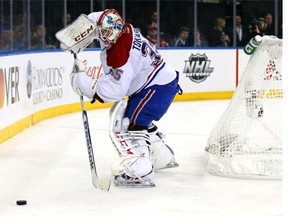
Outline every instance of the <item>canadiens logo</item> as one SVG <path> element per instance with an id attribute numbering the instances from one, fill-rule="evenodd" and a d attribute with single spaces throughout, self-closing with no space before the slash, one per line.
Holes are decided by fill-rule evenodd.
<path id="1" fill-rule="evenodd" d="M 202 82 L 207 79 L 208 75 L 209 77 L 211 72 L 212 73 L 214 69 L 213 67 L 210 67 L 210 61 L 204 53 L 203 55 L 197 54 L 195 55 L 191 54 L 191 57 L 190 55 L 189 60 L 185 60 L 185 65 L 183 73 L 185 73 L 187 78 L 188 76 L 191 81 L 198 83 Z"/>

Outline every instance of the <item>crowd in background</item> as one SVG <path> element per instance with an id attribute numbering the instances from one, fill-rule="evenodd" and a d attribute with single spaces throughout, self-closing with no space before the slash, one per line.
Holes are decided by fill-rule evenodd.
<path id="1" fill-rule="evenodd" d="M 160 36 L 159 44 L 156 44 L 157 39 L 156 35 L 157 25 L 157 20 L 154 19 L 156 11 L 154 11 L 151 16 L 151 23 L 147 27 L 147 37 L 152 43 L 161 47 L 175 46 L 176 47 L 187 47 L 191 46 L 196 47 L 232 47 L 233 45 L 232 41 L 233 35 L 233 26 L 227 26 L 227 23 L 225 17 L 217 17 L 214 22 L 212 27 L 206 34 L 202 34 L 198 28 L 196 31 L 191 31 L 188 26 L 182 26 L 180 27 L 177 35 L 173 35 L 162 33 Z M 262 17 L 257 18 L 253 18 L 250 23 L 246 26 L 242 24 L 242 18 L 240 14 L 236 14 L 235 20 L 236 46 L 239 47 L 244 46 L 248 43 L 250 39 L 257 35 L 263 36 L 266 35 L 274 35 L 273 20 L 272 14 L 270 12 L 266 12 Z"/>
<path id="2" fill-rule="evenodd" d="M 279 29 L 276 34 L 275 29 L 272 9 L 268 7 L 261 10 L 263 12 L 255 13 L 259 16 L 252 15 L 248 17 L 244 17 L 241 13 L 237 13 L 235 17 L 228 16 L 224 13 L 214 17 L 212 21 L 204 21 L 200 23 L 196 30 L 193 28 L 191 15 L 188 15 L 190 22 L 181 22 L 181 17 L 179 17 L 179 21 L 175 20 L 171 21 L 171 25 L 173 29 L 169 28 L 169 19 L 160 22 L 160 38 L 157 38 L 157 30 L 158 26 L 157 13 L 155 9 L 145 10 L 146 20 L 138 14 L 139 20 L 137 20 L 127 12 L 127 21 L 132 23 L 150 42 L 160 47 L 235 47 L 235 45 L 238 47 L 244 46 L 250 39 L 256 35 L 275 35 L 282 38 L 282 18 L 278 24 Z M 77 12 L 72 7 L 71 12 L 69 10 L 64 17 L 63 14 L 59 20 L 59 16 L 51 17 L 57 25 L 50 24 L 49 19 L 46 18 L 47 25 L 35 20 L 30 20 L 31 24 L 29 29 L 26 21 L 27 17 L 27 13 L 17 13 L 13 18 L 13 30 L 9 24 L 11 20 L 10 15 L 1 14 L 0 21 L 0 51 L 34 49 L 50 49 L 59 48 L 59 44 L 55 37 L 56 32 L 65 26 L 70 24 L 75 18 L 82 13 L 89 14 L 85 11 Z M 96 41 L 89 47 L 99 47 Z M 233 41 L 236 34 L 236 42 Z M 247 21 L 244 24 L 243 18 Z"/>

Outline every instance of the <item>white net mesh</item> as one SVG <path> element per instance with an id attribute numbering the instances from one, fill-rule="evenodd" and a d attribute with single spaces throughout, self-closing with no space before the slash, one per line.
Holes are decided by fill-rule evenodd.
<path id="1" fill-rule="evenodd" d="M 282 40 L 272 36 L 264 36 L 261 43 L 250 59 L 243 74 L 240 82 L 229 105 L 226 110 L 212 130 L 205 151 L 205 155 L 207 159 L 207 167 L 208 171 L 214 174 L 234 177 L 251 178 L 260 178 L 277 179 L 282 177 L 282 128 L 283 124 L 282 115 L 282 101 L 283 97 L 282 80 Z"/>

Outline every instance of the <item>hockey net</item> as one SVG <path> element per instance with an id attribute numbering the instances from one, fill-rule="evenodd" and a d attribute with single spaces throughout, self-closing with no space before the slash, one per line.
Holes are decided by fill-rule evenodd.
<path id="1" fill-rule="evenodd" d="M 282 179 L 282 129 L 283 125 L 282 108 L 283 93 L 282 82 L 282 40 L 272 36 L 264 36 L 261 43 L 249 60 L 244 72 L 232 98 L 229 105 L 212 130 L 205 150 L 205 154 L 207 161 L 207 168 L 209 172 L 213 174 L 232 177 L 247 178 Z"/>

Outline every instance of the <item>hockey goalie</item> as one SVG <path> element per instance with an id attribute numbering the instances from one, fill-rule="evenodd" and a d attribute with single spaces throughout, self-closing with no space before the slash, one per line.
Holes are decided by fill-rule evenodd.
<path id="1" fill-rule="evenodd" d="M 71 77 L 71 85 L 76 94 L 83 95 L 90 99 L 93 104 L 96 100 L 102 103 L 111 102 L 115 102 L 110 113 L 110 129 L 109 133 L 112 141 L 118 152 L 120 157 L 112 166 L 112 173 L 115 185 L 119 186 L 138 187 L 149 187 L 154 186 L 154 171 L 160 169 L 174 167 L 178 166 L 172 149 L 165 143 L 163 134 L 159 132 L 157 126 L 152 122 L 160 120 L 167 111 L 177 93 L 181 91 L 178 82 L 178 73 L 164 61 L 154 45 L 151 45 L 132 25 L 125 21 L 119 13 L 113 9 L 109 9 L 99 12 L 94 12 L 88 15 L 81 15 L 70 25 L 56 33 L 56 37 L 61 43 L 61 48 L 66 51 L 70 51 L 73 53 L 78 53 L 84 50 L 94 39 L 99 40 L 101 47 L 100 57 L 104 72 L 104 75 L 97 80 L 93 80 L 85 71 L 85 67 L 82 61 L 78 59 L 75 60 Z M 123 99 L 128 97 L 128 100 Z"/>

